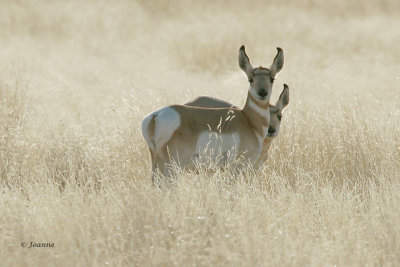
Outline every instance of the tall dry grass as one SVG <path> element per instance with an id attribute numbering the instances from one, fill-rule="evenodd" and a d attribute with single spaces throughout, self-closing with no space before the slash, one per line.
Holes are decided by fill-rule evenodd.
<path id="1" fill-rule="evenodd" d="M 359 265 L 397 265 L 400 261 L 400 96 L 400 61 L 399 2 L 394 0 L 377 1 L 256 1 L 218 2 L 142 1 L 2 1 L 0 11 L 0 237 L 0 257 L 2 264 L 11 266 L 32 265 L 82 266 L 95 265 L 279 265 L 340 266 Z M 211 175 L 181 173 L 173 190 L 162 190 L 151 187 L 149 154 L 140 133 L 140 121 L 147 113 L 168 104 L 186 102 L 199 95 L 212 95 L 242 106 L 247 93 L 247 82 L 237 65 L 238 47 L 245 45 L 253 64 L 269 66 L 278 45 L 285 49 L 286 63 L 274 86 L 272 100 L 276 100 L 284 82 L 291 87 L 290 103 L 284 113 L 282 131 L 271 149 L 270 157 L 261 171 L 248 173 L 232 186 L 220 183 L 230 175 L 221 171 Z M 55 248 L 24 248 L 19 244 L 32 242 L 55 243 Z"/>

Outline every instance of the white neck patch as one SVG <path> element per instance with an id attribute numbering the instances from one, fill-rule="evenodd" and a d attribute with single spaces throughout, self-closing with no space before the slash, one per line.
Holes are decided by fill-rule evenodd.
<path id="1" fill-rule="evenodd" d="M 250 108 L 254 111 L 259 115 L 262 117 L 267 119 L 268 122 L 269 120 L 269 108 L 266 109 L 259 106 L 255 103 L 254 103 L 252 99 L 251 100 L 250 98 L 248 103 Z"/>

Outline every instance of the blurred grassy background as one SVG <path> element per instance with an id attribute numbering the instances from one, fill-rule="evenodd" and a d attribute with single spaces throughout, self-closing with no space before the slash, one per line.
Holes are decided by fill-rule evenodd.
<path id="1" fill-rule="evenodd" d="M 400 205 L 400 140 L 399 136 L 400 114 L 400 38 L 400 1 L 234 1 L 38 1 L 2 1 L 0 11 L 0 170 L 2 197 L 0 201 L 0 233 L 3 237 L 0 254 L 6 265 L 42 264 L 73 265 L 105 265 L 110 264 L 161 265 L 392 265 L 400 261 Z M 199 95 L 216 96 L 240 106 L 244 105 L 248 84 L 238 66 L 237 53 L 243 43 L 253 64 L 269 67 L 279 45 L 285 52 L 285 66 L 275 82 L 272 101 L 276 100 L 286 82 L 290 87 L 290 103 L 284 113 L 282 130 L 271 150 L 270 158 L 260 172 L 247 174 L 255 179 L 253 184 L 239 183 L 231 188 L 220 188 L 218 183 L 227 173 L 218 173 L 213 176 L 181 174 L 176 190 L 164 192 L 151 187 L 149 175 L 150 165 L 148 152 L 140 132 L 140 122 L 146 114 L 165 105 L 186 102 Z M 56 242 L 56 248 L 22 249 L 19 244 L 25 242 Z"/>

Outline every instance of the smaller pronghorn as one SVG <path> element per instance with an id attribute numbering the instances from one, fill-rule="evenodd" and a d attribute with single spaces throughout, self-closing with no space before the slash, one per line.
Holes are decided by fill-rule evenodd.
<path id="1" fill-rule="evenodd" d="M 255 165 L 259 167 L 264 163 L 268 157 L 268 151 L 271 145 L 273 140 L 278 136 L 280 128 L 282 116 L 282 112 L 284 108 L 288 105 L 289 101 L 289 87 L 285 86 L 278 100 L 275 104 L 275 106 L 270 104 L 269 107 L 270 116 L 270 120 L 267 137 L 264 140 L 262 147 L 262 152 L 259 159 Z M 227 108 L 231 107 L 236 109 L 237 107 L 228 102 L 216 98 L 205 96 L 201 96 L 188 103 L 185 103 L 185 105 L 190 106 L 194 106 L 208 108 Z"/>
<path id="2" fill-rule="evenodd" d="M 170 168 L 172 161 L 186 169 L 193 169 L 205 159 L 210 159 L 221 165 L 234 162 L 243 161 L 254 167 L 258 162 L 263 146 L 263 142 L 267 135 L 270 121 L 269 103 L 274 79 L 278 72 L 282 69 L 284 60 L 282 49 L 277 48 L 277 53 L 270 68 L 253 68 L 243 46 L 239 50 L 238 58 L 240 69 L 246 74 L 250 84 L 246 105 L 241 109 L 231 107 L 227 108 L 206 108 L 181 105 L 173 105 L 162 108 L 146 116 L 142 123 L 142 133 L 148 145 L 151 154 L 153 177 L 154 182 L 154 173 L 158 170 L 165 176 L 171 176 Z"/>

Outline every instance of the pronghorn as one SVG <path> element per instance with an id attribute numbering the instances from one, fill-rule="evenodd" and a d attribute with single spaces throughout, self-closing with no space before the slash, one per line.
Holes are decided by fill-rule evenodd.
<path id="1" fill-rule="evenodd" d="M 274 79 L 278 72 L 282 69 L 284 61 L 282 48 L 277 48 L 277 53 L 270 68 L 257 67 L 253 68 L 243 46 L 240 47 L 238 59 L 240 67 L 247 77 L 250 84 L 246 103 L 243 109 L 233 108 L 205 108 L 180 105 L 173 105 L 162 108 L 146 116 L 142 123 L 142 133 L 150 150 L 152 165 L 152 177 L 154 183 L 154 173 L 159 170 L 163 176 L 171 176 L 169 165 L 173 162 L 184 168 L 193 169 L 199 161 L 205 158 L 210 158 L 218 163 L 223 164 L 243 159 L 252 166 L 256 164 L 262 151 L 263 142 L 268 133 L 270 117 L 269 104 Z"/>
<path id="2" fill-rule="evenodd" d="M 264 163 L 268 157 L 268 151 L 271 145 L 273 140 L 278 136 L 280 128 L 283 109 L 288 105 L 289 101 L 289 89 L 285 83 L 284 88 L 277 102 L 273 105 L 269 104 L 270 121 L 268 131 L 268 133 L 263 142 L 262 148 L 262 152 L 256 164 L 256 167 L 260 167 Z M 208 108 L 237 108 L 237 107 L 228 102 L 216 98 L 205 96 L 201 96 L 188 103 L 185 103 L 185 105 L 190 106 L 194 106 Z"/>

